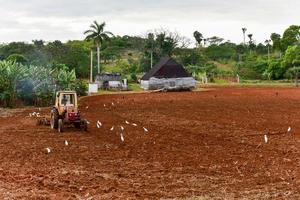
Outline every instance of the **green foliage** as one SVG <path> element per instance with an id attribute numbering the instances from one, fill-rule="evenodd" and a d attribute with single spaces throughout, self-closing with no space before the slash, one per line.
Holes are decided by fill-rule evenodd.
<path id="1" fill-rule="evenodd" d="M 268 61 L 263 57 L 255 55 L 252 54 L 247 56 L 244 62 L 241 62 L 237 64 L 236 68 L 235 73 L 239 74 L 242 77 L 248 79 L 262 79 L 264 74 L 268 67 Z"/>
<path id="2" fill-rule="evenodd" d="M 285 31 L 282 38 L 281 43 L 283 51 L 287 50 L 289 46 L 292 46 L 297 44 L 299 40 L 300 36 L 300 26 L 293 25 L 286 29 Z"/>
<path id="3" fill-rule="evenodd" d="M 131 67 L 128 61 L 126 60 L 120 60 L 116 63 L 115 68 L 120 69 L 120 71 L 123 75 L 128 74 L 129 74 L 131 70 L 130 66 Z"/>
<path id="4" fill-rule="evenodd" d="M 105 42 L 103 41 L 106 41 L 110 39 L 110 36 L 114 36 L 113 35 L 111 32 L 105 31 L 104 30 L 106 23 L 104 22 L 100 24 L 96 21 L 94 21 L 93 24 L 90 25 L 90 29 L 84 32 L 84 33 L 86 36 L 86 40 L 88 41 L 92 41 L 98 46 L 99 46 Z"/>
<path id="5" fill-rule="evenodd" d="M 213 44 L 206 49 L 205 52 L 208 58 L 215 61 L 220 60 L 231 60 L 235 59 L 236 55 L 236 45 L 232 43 L 227 42 L 219 45 L 215 44 Z"/>
<path id="6" fill-rule="evenodd" d="M 15 60 L 20 63 L 24 64 L 40 66 L 54 66 L 61 63 L 66 65 L 71 69 L 75 69 L 76 73 L 79 77 L 88 77 L 89 73 L 90 57 L 90 51 L 89 49 L 90 43 L 85 41 L 68 41 L 67 43 L 63 43 L 59 41 L 49 42 L 46 46 L 43 41 L 36 40 L 38 41 L 33 41 L 33 44 L 23 43 L 10 43 L 6 45 L 0 46 L 0 60 L 3 59 Z"/>
<path id="7" fill-rule="evenodd" d="M 88 83 L 86 81 L 82 80 L 79 80 L 75 82 L 75 91 L 76 91 L 78 96 L 83 96 L 87 95 L 88 87 Z"/>
<path id="8" fill-rule="evenodd" d="M 300 46 L 289 46 L 287 50 L 286 51 L 285 55 L 283 59 L 282 66 L 285 70 L 287 70 L 292 67 L 298 66 L 298 65 L 300 58 Z"/>
<path id="9" fill-rule="evenodd" d="M 198 49 L 177 49 L 175 56 L 178 57 L 181 63 L 185 66 L 194 65 L 203 66 L 207 61 L 207 59 L 202 51 Z"/>
<path id="10" fill-rule="evenodd" d="M 264 73 L 264 78 L 266 79 L 279 80 L 284 78 L 284 75 L 285 71 L 281 64 L 282 60 L 280 59 L 270 60 L 267 70 Z"/>
<path id="11" fill-rule="evenodd" d="M 27 71 L 28 69 L 22 66 L 22 65 L 15 62 L 9 61 L 1 61 L 0 64 L 0 100 L 5 106 L 9 106 L 10 107 L 15 105 L 17 97 L 17 87 L 21 80 L 23 80 L 26 76 Z"/>
<path id="12" fill-rule="evenodd" d="M 8 61 L 10 61 L 22 64 L 26 64 L 28 62 L 26 58 L 24 58 L 26 57 L 20 54 L 12 54 L 5 59 Z"/>
<path id="13" fill-rule="evenodd" d="M 26 80 L 28 83 L 33 85 L 32 91 L 24 90 L 23 91 L 25 92 L 34 94 L 33 97 L 35 99 L 30 99 L 35 102 L 36 105 L 49 105 L 52 101 L 53 96 L 54 98 L 55 91 L 56 89 L 55 80 L 53 76 L 53 69 L 49 67 L 48 67 L 29 66 L 29 72 L 27 77 Z"/>
<path id="14" fill-rule="evenodd" d="M 76 74 L 74 69 L 70 71 L 67 71 L 63 69 L 62 70 L 54 71 L 53 74 L 56 81 L 56 83 L 58 87 L 57 89 L 60 90 L 73 90 L 75 88 L 76 78 Z"/>
<path id="15" fill-rule="evenodd" d="M 34 45 L 25 43 L 23 42 L 13 42 L 6 45 L 4 45 L 0 47 L 0 60 L 3 60 L 9 57 L 9 56 L 13 54 L 17 54 L 25 56 L 27 58 L 29 58 L 29 54 L 34 51 Z"/>
<path id="16" fill-rule="evenodd" d="M 130 77 L 132 82 L 137 82 L 137 78 L 138 79 L 136 74 L 135 73 L 131 73 Z"/>
<path id="17" fill-rule="evenodd" d="M 300 67 L 298 66 L 299 67 L 294 67 L 290 68 L 287 72 L 287 75 L 291 75 L 289 76 L 293 77 L 296 75 L 299 76 Z"/>
<path id="18" fill-rule="evenodd" d="M 7 61 L 0 61 L 0 104 L 11 107 L 16 105 L 17 99 L 24 101 L 31 104 L 46 105 L 50 104 L 54 95 L 56 90 L 69 90 L 80 89 L 82 95 L 85 88 L 81 83 L 77 83 L 76 77 L 75 70 L 68 70 L 63 64 L 53 70 L 51 67 L 46 67 L 28 66 L 22 65 L 15 62 Z"/>
<path id="19" fill-rule="evenodd" d="M 273 43 L 273 50 L 276 51 L 280 51 L 282 50 L 281 39 L 281 35 L 276 33 L 272 33 L 271 35 L 271 39 Z"/>
<path id="20" fill-rule="evenodd" d="M 210 76 L 227 76 L 239 74 L 243 79 L 282 79 L 289 74 L 291 69 L 299 65 L 299 50 L 300 26 L 294 25 L 287 28 L 282 36 L 277 33 L 271 33 L 272 44 L 267 37 L 268 42 L 256 44 L 252 34 L 248 34 L 249 42 L 245 44 L 235 44 L 215 36 L 204 38 L 202 34 L 198 31 L 193 32 L 197 44 L 195 48 L 191 48 L 186 40 L 177 33 L 164 30 L 156 30 L 149 34 L 146 38 L 137 36 L 117 36 L 109 37 L 113 34 L 104 30 L 105 24 L 99 24 L 95 22 L 91 25 L 90 30 L 86 31 L 87 40 L 82 41 L 78 40 L 63 42 L 57 40 L 52 42 L 47 42 L 40 40 L 34 40 L 30 43 L 20 42 L 15 42 L 0 45 L 0 60 L 12 61 L 6 65 L 23 66 L 19 68 L 24 71 L 24 77 L 17 78 L 15 91 L 8 89 L 7 82 L 0 85 L 0 91 L 2 104 L 4 99 L 19 98 L 29 103 L 32 101 L 40 103 L 37 99 L 51 99 L 53 94 L 53 90 L 64 88 L 72 88 L 76 87 L 76 77 L 81 78 L 86 78 L 89 76 L 90 64 L 90 50 L 95 47 L 93 43 L 100 45 L 102 63 L 106 72 L 118 72 L 122 73 L 123 77 L 135 82 L 137 78 L 136 75 L 140 75 L 150 70 L 152 56 L 154 66 L 163 56 L 173 56 L 178 61 L 188 68 L 190 72 L 196 76 L 206 73 Z M 2 73 L 0 79 L 8 79 L 7 71 Z M 96 69 L 97 60 L 94 59 L 94 73 Z M 268 50 L 271 51 L 268 58 Z M 246 36 L 246 31 L 242 31 Z M 227 67 L 222 69 L 222 65 Z"/>
<path id="21" fill-rule="evenodd" d="M 213 63 L 205 63 L 204 65 L 200 66 L 194 65 L 190 65 L 186 67 L 187 71 L 193 75 L 196 79 L 200 79 L 200 77 L 204 76 L 204 75 L 211 79 L 218 74 L 218 70 L 216 65 Z"/>

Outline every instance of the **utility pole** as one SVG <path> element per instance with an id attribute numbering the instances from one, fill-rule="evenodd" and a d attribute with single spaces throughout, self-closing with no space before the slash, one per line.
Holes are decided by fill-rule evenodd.
<path id="1" fill-rule="evenodd" d="M 94 82 L 93 81 L 93 51 L 91 48 L 91 59 L 90 72 L 90 83 Z"/>
<path id="2" fill-rule="evenodd" d="M 154 34 L 150 33 L 149 35 L 148 33 L 148 39 L 150 39 L 151 43 L 151 70 L 153 67 L 153 53 L 154 49 L 153 51 L 154 43 Z"/>
<path id="3" fill-rule="evenodd" d="M 97 53 L 98 67 L 98 73 L 99 75 L 101 71 L 100 68 L 100 44 L 98 44 L 97 47 Z"/>

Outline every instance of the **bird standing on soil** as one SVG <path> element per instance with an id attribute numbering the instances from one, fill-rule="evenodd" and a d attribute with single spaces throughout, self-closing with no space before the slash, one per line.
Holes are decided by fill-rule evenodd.
<path id="1" fill-rule="evenodd" d="M 120 135 L 122 143 L 123 142 L 125 141 L 123 134 L 122 132 Z"/>
<path id="2" fill-rule="evenodd" d="M 264 138 L 266 145 L 268 142 L 268 136 L 266 135 L 265 134 Z"/>
<path id="3" fill-rule="evenodd" d="M 131 124 L 127 121 L 125 121 L 126 124 Z"/>
<path id="4" fill-rule="evenodd" d="M 133 123 L 131 124 L 136 127 L 137 127 L 137 124 Z"/>
<path id="5" fill-rule="evenodd" d="M 148 129 L 144 127 L 143 128 L 145 132 L 148 132 Z"/>
<path id="6" fill-rule="evenodd" d="M 109 130 L 112 131 L 114 130 L 114 126 L 111 126 L 113 127 Z"/>
<path id="7" fill-rule="evenodd" d="M 46 150 L 48 154 L 51 153 L 51 149 L 50 148 L 46 148 Z"/>
<path id="8" fill-rule="evenodd" d="M 121 130 L 124 131 L 124 127 L 122 126 L 120 126 Z"/>
<path id="9" fill-rule="evenodd" d="M 68 146 L 69 144 L 67 140 L 65 140 L 65 146 Z"/>
<path id="10" fill-rule="evenodd" d="M 102 127 L 102 124 L 98 119 L 97 123 L 97 127 L 98 129 Z"/>
<path id="11" fill-rule="evenodd" d="M 290 126 L 287 131 L 288 133 L 291 132 L 292 128 Z"/>

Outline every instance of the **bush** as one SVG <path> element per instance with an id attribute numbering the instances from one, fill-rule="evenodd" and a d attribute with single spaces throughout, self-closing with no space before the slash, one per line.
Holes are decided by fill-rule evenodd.
<path id="1" fill-rule="evenodd" d="M 76 81 L 75 85 L 75 89 L 77 93 L 78 96 L 86 96 L 87 94 L 88 89 L 88 85 L 86 81 L 82 80 L 77 80 L 79 81 Z"/>
<path id="2" fill-rule="evenodd" d="M 137 77 L 135 73 L 132 73 L 130 76 L 132 82 L 137 82 Z"/>

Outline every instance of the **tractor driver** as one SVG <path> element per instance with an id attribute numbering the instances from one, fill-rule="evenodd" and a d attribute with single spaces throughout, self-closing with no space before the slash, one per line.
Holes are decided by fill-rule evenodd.
<path id="1" fill-rule="evenodd" d="M 66 95 L 63 95 L 62 102 L 63 105 L 66 106 L 68 102 L 68 99 Z"/>

